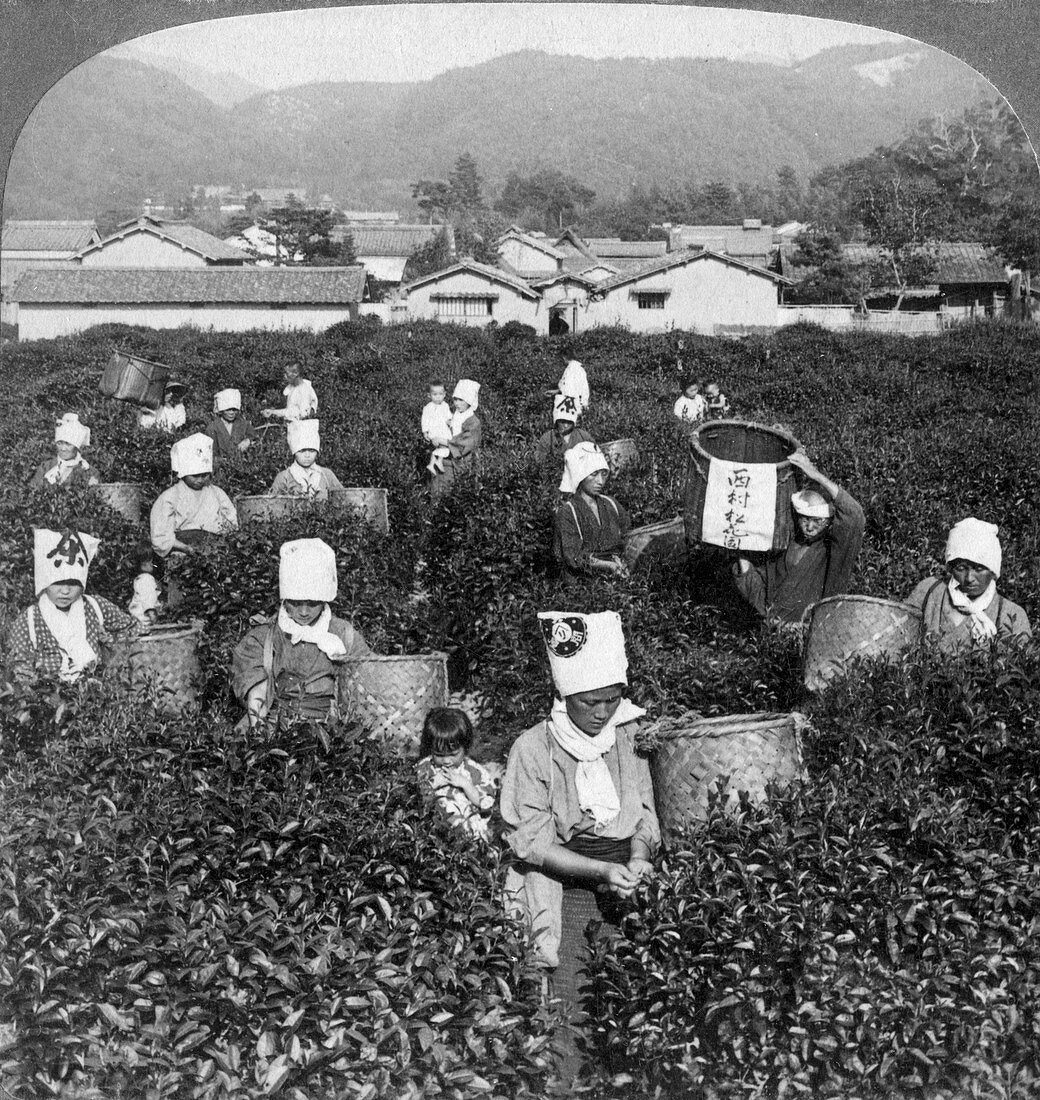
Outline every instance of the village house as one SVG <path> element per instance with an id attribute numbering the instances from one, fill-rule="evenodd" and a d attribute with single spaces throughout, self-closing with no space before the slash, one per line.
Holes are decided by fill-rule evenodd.
<path id="1" fill-rule="evenodd" d="M 582 326 L 621 325 L 637 332 L 661 332 L 676 328 L 720 336 L 776 327 L 780 287 L 790 280 L 734 257 L 704 249 L 688 249 L 668 254 L 641 267 L 628 269 L 590 289 Z"/>
<path id="2" fill-rule="evenodd" d="M 768 268 L 774 266 L 776 251 L 773 227 L 756 218 L 747 218 L 739 225 L 674 225 L 669 228 L 668 251 L 675 251 L 690 248 L 700 248 L 727 255 L 757 267 Z"/>
<path id="3" fill-rule="evenodd" d="M 445 270 L 413 280 L 401 288 L 401 296 L 407 307 L 406 320 L 434 320 L 473 326 L 485 326 L 493 321 L 501 325 L 513 320 L 532 326 L 539 331 L 547 331 L 548 321 L 544 319 L 541 295 L 525 281 L 502 270 L 465 258 Z"/>
<path id="4" fill-rule="evenodd" d="M 9 293 L 15 282 L 30 268 L 62 268 L 78 266 L 77 254 L 85 247 L 100 240 L 96 223 L 91 220 L 9 220 L 4 222 L 0 239 L 0 300 L 2 307 L 0 318 L 4 323 L 17 324 L 17 308 L 10 300 Z"/>
<path id="5" fill-rule="evenodd" d="M 76 253 L 77 261 L 85 267 L 131 268 L 135 267 L 154 268 L 160 267 L 183 268 L 248 264 L 251 258 L 246 253 L 187 223 L 169 221 L 145 215 L 122 224 L 108 237 L 91 243 Z"/>
<path id="6" fill-rule="evenodd" d="M 535 234 L 513 226 L 496 242 L 500 265 L 505 270 L 533 284 L 566 273 L 581 275 L 593 281 L 610 277 L 618 272 L 619 267 L 602 262 L 581 238 L 569 229 L 555 243 L 543 234 Z"/>
<path id="7" fill-rule="evenodd" d="M 387 283 L 401 283 L 408 260 L 415 251 L 427 245 L 443 233 L 447 232 L 450 255 L 454 256 L 455 245 L 454 232 L 451 226 L 423 224 L 381 224 L 371 225 L 350 224 L 334 226 L 330 236 L 334 243 L 341 244 L 348 233 L 352 236 L 357 262 L 363 264 L 373 278 Z"/>
<path id="8" fill-rule="evenodd" d="M 663 240 L 635 241 L 623 241 L 619 238 L 587 238 L 586 243 L 588 248 L 597 260 L 612 266 L 620 271 L 641 266 L 664 256 L 667 250 L 667 242 Z"/>
<path id="9" fill-rule="evenodd" d="M 69 335 L 105 322 L 161 328 L 189 325 L 219 331 L 306 329 L 319 332 L 335 322 L 357 319 L 366 286 L 365 270 L 361 267 L 287 267 L 221 266 L 144 268 L 78 267 L 67 269 L 35 269 L 25 273 L 12 290 L 12 296 L 19 306 L 19 339 L 37 339 Z"/>

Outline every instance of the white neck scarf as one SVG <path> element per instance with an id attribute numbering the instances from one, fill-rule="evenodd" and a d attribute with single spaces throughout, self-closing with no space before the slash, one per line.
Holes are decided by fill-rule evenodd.
<path id="1" fill-rule="evenodd" d="M 569 755 L 578 761 L 575 778 L 575 784 L 580 808 L 591 815 L 598 826 L 605 825 L 616 818 L 621 808 L 620 798 L 603 756 L 615 746 L 617 727 L 642 716 L 646 712 L 626 699 L 622 699 L 615 714 L 595 737 L 590 737 L 575 726 L 567 712 L 565 699 L 555 699 L 547 726 L 554 740 Z"/>
<path id="2" fill-rule="evenodd" d="M 464 412 L 456 412 L 452 413 L 450 425 L 450 430 L 453 437 L 460 433 L 465 422 L 470 416 L 474 415 L 474 408 L 471 408 Z"/>
<path id="3" fill-rule="evenodd" d="M 85 600 L 81 597 L 66 611 L 60 611 L 46 594 L 42 594 L 37 601 L 44 622 L 62 651 L 62 665 L 58 676 L 62 681 L 73 682 L 98 660 L 98 655 L 87 640 L 85 612 Z"/>
<path id="4" fill-rule="evenodd" d="M 983 643 L 997 634 L 997 625 L 984 613 L 996 597 L 996 584 L 992 580 L 982 594 L 972 601 L 958 586 L 952 577 L 946 585 L 952 604 L 960 613 L 970 616 L 970 628 L 973 640 Z"/>
<path id="5" fill-rule="evenodd" d="M 343 641 L 337 636 L 328 632 L 332 616 L 330 606 L 326 603 L 323 611 L 315 622 L 306 626 L 295 623 L 282 604 L 279 609 L 278 618 L 278 627 L 289 636 L 292 645 L 307 642 L 315 645 L 332 660 L 345 656 L 347 651 Z"/>
<path id="6" fill-rule="evenodd" d="M 58 459 L 56 465 L 43 475 L 46 481 L 53 485 L 64 484 L 71 476 L 74 469 L 78 467 L 87 467 L 87 464 L 80 454 L 73 459 L 69 460 Z"/>
<path id="7" fill-rule="evenodd" d="M 289 469 L 291 475 L 303 488 L 309 494 L 315 494 L 319 492 L 321 487 L 321 468 L 316 464 L 307 468 L 301 467 L 295 460 Z"/>

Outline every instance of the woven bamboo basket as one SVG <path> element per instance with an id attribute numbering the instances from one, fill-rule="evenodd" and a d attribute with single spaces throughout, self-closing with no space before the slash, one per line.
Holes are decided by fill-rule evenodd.
<path id="1" fill-rule="evenodd" d="M 189 623 L 169 623 L 154 626 L 139 635 L 130 645 L 129 662 L 132 679 L 137 682 L 154 682 L 164 708 L 168 713 L 179 713 L 195 700 L 202 674 L 197 649 L 202 626 Z"/>
<path id="2" fill-rule="evenodd" d="M 610 464 L 610 472 L 613 477 L 638 458 L 638 451 L 635 441 L 630 438 L 623 438 L 601 444 L 600 448 Z"/>
<path id="3" fill-rule="evenodd" d="M 808 629 L 804 652 L 804 684 L 811 690 L 820 690 L 833 678 L 842 674 L 850 661 L 859 658 L 882 657 L 895 658 L 918 644 L 922 633 L 922 614 L 920 610 L 907 604 L 860 595 L 841 595 L 822 600 L 807 608 Z"/>
<path id="4" fill-rule="evenodd" d="M 376 655 L 344 661 L 340 677 L 340 707 L 344 716 L 355 718 L 368 727 L 373 736 L 397 744 L 405 750 L 418 746 L 427 710 L 433 707 L 446 706 L 448 697 L 447 654 L 440 651 L 418 655 Z"/>
<path id="5" fill-rule="evenodd" d="M 631 530 L 624 540 L 624 558 L 630 569 L 638 563 L 646 564 L 651 560 L 660 560 L 685 550 L 685 522 L 681 515 L 672 519 L 659 522 Z"/>
<path id="6" fill-rule="evenodd" d="M 250 520 L 268 521 L 282 519 L 298 514 L 306 509 L 311 503 L 305 495 L 281 494 L 279 495 L 258 495 L 238 497 L 235 502 L 239 522 L 244 523 Z"/>
<path id="7" fill-rule="evenodd" d="M 360 513 L 363 518 L 382 534 L 389 534 L 387 492 L 386 488 L 360 487 L 352 487 L 330 491 L 330 507 L 337 513 Z"/>
<path id="8" fill-rule="evenodd" d="M 768 783 L 783 785 L 797 781 L 803 774 L 799 728 L 803 721 L 800 715 L 785 713 L 755 713 L 706 718 L 691 713 L 674 719 L 663 719 L 644 729 L 643 735 L 659 739 L 650 763 L 658 814 L 666 844 L 672 844 L 685 824 L 705 820 L 709 789 L 723 776 L 729 776 L 728 792 L 732 795 L 745 790 L 754 801 L 764 800 Z"/>
<path id="9" fill-rule="evenodd" d="M 690 436 L 690 462 L 688 467 L 684 515 L 691 540 L 703 541 L 703 518 L 710 463 L 713 458 L 728 462 L 755 464 L 773 464 L 777 466 L 777 489 L 772 549 L 784 549 L 792 536 L 791 498 L 797 489 L 795 470 L 787 460 L 800 446 L 797 439 L 782 429 L 745 421 L 718 420 L 700 424 Z"/>
<path id="10" fill-rule="evenodd" d="M 93 488 L 96 493 L 109 507 L 123 515 L 126 519 L 135 524 L 139 523 L 141 519 L 142 486 L 135 483 L 114 482 L 97 484 Z"/>

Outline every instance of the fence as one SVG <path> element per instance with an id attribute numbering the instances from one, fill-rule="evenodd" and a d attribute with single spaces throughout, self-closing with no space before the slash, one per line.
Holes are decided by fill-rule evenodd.
<path id="1" fill-rule="evenodd" d="M 778 306 L 778 325 L 782 327 L 799 322 L 811 322 L 832 330 L 881 332 L 908 335 L 927 335 L 939 333 L 950 327 L 953 318 L 938 312 L 902 312 L 882 311 L 863 313 L 857 312 L 855 307 L 842 305 L 808 305 L 804 306 Z"/>

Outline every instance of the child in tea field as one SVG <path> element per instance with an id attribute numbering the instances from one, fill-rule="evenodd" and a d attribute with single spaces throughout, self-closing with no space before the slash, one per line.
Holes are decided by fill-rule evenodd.
<path id="1" fill-rule="evenodd" d="M 470 836 L 486 841 L 491 839 L 490 822 L 502 776 L 502 768 L 496 764 L 482 764 L 469 757 L 474 737 L 472 722 L 463 710 L 440 707 L 431 709 L 426 717 L 420 744 L 420 760 L 417 767 L 417 775 L 425 807 L 435 806 L 453 826 Z"/>
<path id="2" fill-rule="evenodd" d="M 450 429 L 450 437 L 445 444 L 434 447 L 427 469 L 431 475 L 430 494 L 434 502 L 450 491 L 459 474 L 479 472 L 481 435 L 482 427 L 478 415 L 480 384 L 472 379 L 461 379 L 454 388 L 452 398 L 454 408 Z"/>
<path id="3" fill-rule="evenodd" d="M 320 450 L 319 421 L 311 419 L 290 422 L 287 429 L 288 444 L 295 460 L 290 466 L 277 474 L 269 490 L 269 495 L 305 495 L 317 501 L 328 501 L 330 490 L 339 490 L 345 488 L 335 474 L 328 468 L 317 464 L 316 460 Z"/>
<path id="4" fill-rule="evenodd" d="M 705 389 L 706 419 L 724 419 L 731 413 L 727 397 L 721 392 L 718 382 L 710 382 Z"/>
<path id="5" fill-rule="evenodd" d="M 222 466 L 240 469 L 245 454 L 251 446 L 255 438 L 253 427 L 249 420 L 241 416 L 242 397 L 239 389 L 224 389 L 214 395 L 213 416 L 205 431 L 214 442 L 214 472 L 219 474 Z"/>
<path id="6" fill-rule="evenodd" d="M 82 457 L 81 451 L 90 444 L 91 430 L 81 423 L 77 413 L 66 413 L 56 424 L 54 435 L 56 457 L 40 464 L 33 473 L 29 483 L 29 488 L 38 489 L 48 486 L 82 488 L 101 482 L 97 470 Z"/>
<path id="7" fill-rule="evenodd" d="M 133 594 L 128 606 L 128 612 L 142 625 L 152 624 L 156 619 L 160 608 L 160 589 L 154 574 L 156 565 L 150 544 L 145 543 L 137 548 L 135 559 L 137 574 L 133 583 Z"/>
<path id="8" fill-rule="evenodd" d="M 261 413 L 266 417 L 275 417 L 291 422 L 315 416 L 318 410 L 318 398 L 309 380 L 302 378 L 299 364 L 291 363 L 284 370 L 284 379 L 286 384 L 282 394 L 286 397 L 286 405 L 285 409 L 264 408 Z"/>
<path id="9" fill-rule="evenodd" d="M 436 447 L 447 445 L 452 435 L 451 426 L 453 413 L 450 405 L 446 400 L 446 392 L 444 384 L 439 381 L 430 381 L 428 388 L 428 400 L 422 411 L 421 418 L 421 429 L 424 440 Z"/>
<path id="10" fill-rule="evenodd" d="M 969 517 L 954 525 L 949 531 L 945 553 L 947 575 L 945 579 L 925 578 L 915 588 L 905 602 L 922 610 L 924 634 L 934 637 L 941 651 L 950 652 L 986 644 L 999 637 L 1019 639 L 1029 638 L 1032 632 L 1027 614 L 1020 606 L 998 594 L 996 583 L 1001 571 L 1002 551 L 995 525 Z"/>
<path id="11" fill-rule="evenodd" d="M 171 435 L 186 424 L 186 410 L 183 401 L 187 388 L 182 382 L 170 381 L 165 388 L 163 401 L 157 410 L 144 409 L 138 415 L 139 426 L 146 429 L 155 429 Z"/>
<path id="12" fill-rule="evenodd" d="M 603 493 L 609 474 L 609 464 L 604 454 L 594 443 L 584 442 L 567 451 L 564 457 L 565 470 L 559 487 L 561 492 L 574 495 L 557 508 L 554 519 L 553 552 L 565 580 L 571 581 L 603 573 L 625 576 L 628 571 L 623 559 L 624 538 L 631 526 L 628 513 L 612 498 Z"/>
<path id="13" fill-rule="evenodd" d="M 566 452 L 578 444 L 584 442 L 594 443 L 592 436 L 585 430 L 576 426 L 578 417 L 577 404 L 574 399 L 557 393 L 553 401 L 553 427 L 542 435 L 535 444 L 534 456 L 536 465 L 542 467 L 550 464 L 558 471 Z"/>

